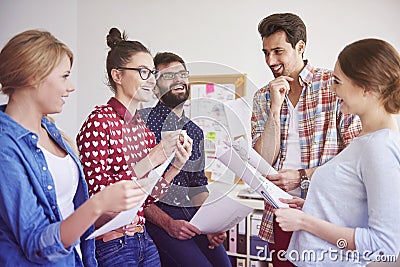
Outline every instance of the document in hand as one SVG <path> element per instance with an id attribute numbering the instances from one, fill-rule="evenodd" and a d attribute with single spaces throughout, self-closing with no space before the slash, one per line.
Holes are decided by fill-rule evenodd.
<path id="1" fill-rule="evenodd" d="M 254 190 L 258 193 L 275 208 L 285 208 L 289 207 L 288 204 L 282 203 L 278 198 L 291 199 L 291 195 L 284 191 L 264 177 L 263 175 L 275 174 L 277 173 L 253 148 L 249 147 L 244 139 L 239 139 L 234 141 L 232 146 L 225 143 L 225 146 L 219 146 L 217 149 L 216 155 L 218 159 L 238 176 Z"/>
<path id="2" fill-rule="evenodd" d="M 236 225 L 244 219 L 249 213 L 253 211 L 253 208 L 247 206 L 236 201 L 224 194 L 215 190 L 211 190 L 209 196 L 193 217 L 190 222 L 191 224 L 200 229 L 203 234 L 217 233 L 221 233 L 226 231 L 230 229 Z"/>
<path id="3" fill-rule="evenodd" d="M 142 200 L 139 205 L 129 210 L 124 211 L 120 213 L 115 217 L 100 228 L 93 232 L 87 239 L 91 239 L 126 225 L 130 224 L 135 217 L 140 208 L 143 204 L 147 197 L 152 191 L 154 187 L 157 183 L 173 158 L 175 154 L 173 154 L 162 164 L 156 168 L 150 171 L 147 178 L 143 179 L 135 180 L 140 186 L 144 192 L 146 192 L 145 196 Z"/>

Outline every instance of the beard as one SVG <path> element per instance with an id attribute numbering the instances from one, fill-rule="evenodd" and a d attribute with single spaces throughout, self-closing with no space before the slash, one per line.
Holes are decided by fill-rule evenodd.
<path id="1" fill-rule="evenodd" d="M 173 109 L 178 106 L 184 103 L 188 98 L 190 93 L 188 88 L 186 85 L 185 88 L 186 89 L 184 93 L 175 94 L 170 90 L 164 93 L 160 98 L 161 101 L 169 108 Z"/>

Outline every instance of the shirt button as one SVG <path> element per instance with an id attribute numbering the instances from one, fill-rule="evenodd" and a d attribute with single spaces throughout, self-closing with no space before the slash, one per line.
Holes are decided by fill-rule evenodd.
<path id="1" fill-rule="evenodd" d="M 30 136 L 33 138 L 31 139 L 36 139 L 38 138 L 34 135 Z"/>
<path id="2" fill-rule="evenodd" d="M 47 188 L 48 190 L 52 190 L 53 188 L 53 186 L 52 185 L 48 185 Z"/>
<path id="3" fill-rule="evenodd" d="M 57 208 L 53 205 L 51 208 L 54 210 Z"/>
<path id="4" fill-rule="evenodd" d="M 36 152 L 39 153 L 42 151 L 40 149 L 36 149 Z"/>
<path id="5" fill-rule="evenodd" d="M 44 166 L 42 167 L 43 171 L 46 171 L 47 170 L 46 166 Z"/>

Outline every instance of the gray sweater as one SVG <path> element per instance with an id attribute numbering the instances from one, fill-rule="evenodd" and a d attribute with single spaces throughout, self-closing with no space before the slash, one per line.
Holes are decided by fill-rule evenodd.
<path id="1" fill-rule="evenodd" d="M 356 229 L 355 234 L 356 251 L 348 251 L 304 231 L 294 231 L 286 257 L 298 266 L 365 266 L 369 260 L 380 261 L 398 255 L 400 250 L 400 133 L 384 129 L 354 139 L 347 148 L 346 148 L 334 158 L 316 170 L 313 176 L 306 201 L 303 208 L 304 212 L 337 225 Z"/>

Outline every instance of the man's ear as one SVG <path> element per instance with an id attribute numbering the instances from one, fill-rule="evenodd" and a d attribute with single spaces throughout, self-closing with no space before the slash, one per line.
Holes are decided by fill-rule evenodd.
<path id="1" fill-rule="evenodd" d="M 111 75 L 113 80 L 116 84 L 121 84 L 122 75 L 121 71 L 120 71 L 116 69 L 112 69 L 111 71 Z"/>
<path id="2" fill-rule="evenodd" d="M 158 84 L 156 84 L 153 89 L 153 93 L 157 96 L 158 99 L 160 96 L 160 91 L 157 85 Z"/>
<path id="3" fill-rule="evenodd" d="M 305 46 L 306 46 L 304 41 L 303 40 L 299 40 L 297 44 L 296 45 L 296 51 L 300 52 L 299 53 L 299 54 L 303 54 L 305 50 Z"/>

